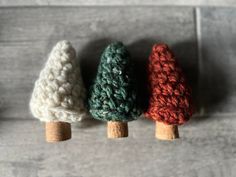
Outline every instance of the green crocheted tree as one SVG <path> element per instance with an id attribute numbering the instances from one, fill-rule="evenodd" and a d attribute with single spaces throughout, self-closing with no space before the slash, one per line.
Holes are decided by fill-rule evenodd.
<path id="1" fill-rule="evenodd" d="M 92 87 L 90 91 L 89 102 L 89 108 L 90 112 L 94 118 L 100 120 L 104 121 L 108 121 L 108 137 L 112 138 L 117 137 L 123 137 L 128 136 L 127 122 L 135 119 L 139 116 L 141 112 L 137 105 L 137 97 L 134 80 L 133 73 L 132 63 L 131 62 L 129 53 L 124 45 L 120 42 L 114 42 L 108 46 L 102 54 L 100 64 L 98 68 L 98 72 L 96 78 Z M 117 130 L 122 130 L 120 132 Z"/>

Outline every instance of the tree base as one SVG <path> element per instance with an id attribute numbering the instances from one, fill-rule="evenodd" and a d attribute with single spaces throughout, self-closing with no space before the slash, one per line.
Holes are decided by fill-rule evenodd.
<path id="1" fill-rule="evenodd" d="M 156 125 L 156 131 L 155 135 L 157 139 L 164 140 L 173 140 L 179 138 L 178 126 L 176 125 L 168 125 L 161 122 L 158 122 L 157 120 Z"/>
<path id="2" fill-rule="evenodd" d="M 71 139 L 71 127 L 70 123 L 64 122 L 46 122 L 46 141 L 49 142 L 57 142 L 64 141 L 70 139 Z"/>
<path id="3" fill-rule="evenodd" d="M 128 126 L 127 122 L 120 122 L 112 121 L 108 121 L 107 124 L 107 134 L 108 138 L 117 138 L 128 137 Z"/>

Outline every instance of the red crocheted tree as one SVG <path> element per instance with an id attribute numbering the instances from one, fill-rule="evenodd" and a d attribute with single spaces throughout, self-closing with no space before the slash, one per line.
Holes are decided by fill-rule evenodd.
<path id="1" fill-rule="evenodd" d="M 167 140 L 174 139 L 179 137 L 178 130 L 178 125 L 184 124 L 187 120 L 188 121 L 193 112 L 192 102 L 191 95 L 191 91 L 189 87 L 186 82 L 186 80 L 182 71 L 169 48 L 166 44 L 155 44 L 152 49 L 149 59 L 148 68 L 149 96 L 149 103 L 148 108 L 145 114 L 146 117 L 156 121 L 156 136 L 158 139 Z"/>

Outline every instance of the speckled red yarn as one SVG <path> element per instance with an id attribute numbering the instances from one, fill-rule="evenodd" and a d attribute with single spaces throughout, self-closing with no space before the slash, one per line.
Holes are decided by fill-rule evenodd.
<path id="1" fill-rule="evenodd" d="M 174 55 L 166 44 L 153 45 L 153 49 L 149 58 L 148 73 L 149 88 L 150 94 L 149 105 L 145 116 L 156 121 L 160 121 L 166 124 L 176 125 L 180 125 L 188 121 L 193 112 L 191 97 L 191 92 L 189 87 L 186 83 L 186 80 L 181 69 L 175 59 Z"/>

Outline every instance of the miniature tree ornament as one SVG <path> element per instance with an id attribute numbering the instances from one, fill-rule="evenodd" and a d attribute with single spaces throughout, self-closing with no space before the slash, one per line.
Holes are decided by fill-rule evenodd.
<path id="1" fill-rule="evenodd" d="M 79 67 L 76 62 L 76 54 L 75 50 L 72 46 L 69 41 L 59 41 L 53 49 L 50 54 L 47 62 L 38 79 L 35 83 L 35 85 L 30 102 L 30 108 L 33 115 L 40 120 L 46 123 L 46 140 L 49 142 L 54 142 L 66 140 L 71 138 L 71 128 L 70 123 L 82 120 L 86 112 L 84 105 L 85 95 L 85 90 L 81 76 Z"/>
<path id="2" fill-rule="evenodd" d="M 178 129 L 178 125 L 181 125 L 188 121 L 193 113 L 193 108 L 192 104 L 191 91 L 187 83 L 182 71 L 169 48 L 166 44 L 155 44 L 152 49 L 152 51 L 149 58 L 148 69 L 149 97 L 149 103 L 148 108 L 145 114 L 146 117 L 156 121 L 156 138 L 164 140 L 171 140 L 179 137 Z"/>
<path id="3" fill-rule="evenodd" d="M 92 116 L 96 119 L 104 121 L 108 121 L 107 126 L 107 132 L 108 138 L 128 137 L 128 127 L 127 122 L 137 119 L 141 112 L 137 105 L 137 95 L 134 84 L 133 71 L 132 65 L 129 54 L 127 50 L 124 45 L 120 42 L 114 42 L 107 47 L 102 54 L 100 64 L 98 68 L 98 72 L 96 78 L 92 87 L 91 87 L 89 99 L 89 110 Z"/>

